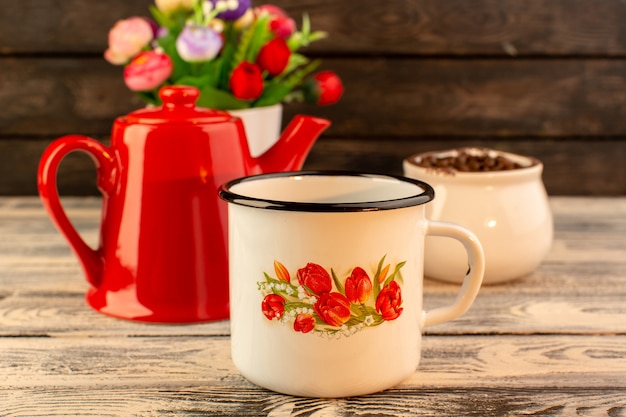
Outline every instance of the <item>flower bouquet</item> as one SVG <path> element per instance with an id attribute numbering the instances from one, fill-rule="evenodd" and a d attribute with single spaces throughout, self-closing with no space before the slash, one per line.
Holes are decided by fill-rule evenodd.
<path id="1" fill-rule="evenodd" d="M 153 19 L 134 17 L 119 21 L 109 32 L 109 46 L 104 55 L 111 64 L 124 65 L 124 78 L 126 85 L 149 104 L 160 104 L 158 90 L 165 85 L 187 85 L 196 87 L 201 91 L 197 106 L 226 110 L 233 110 L 268 106 L 283 102 L 304 101 L 320 105 L 332 104 L 338 101 L 344 91 L 340 77 L 330 71 L 314 72 L 320 64 L 319 60 L 312 61 L 296 51 L 325 36 L 325 32 L 311 31 L 308 15 L 303 16 L 301 29 L 297 30 L 295 22 L 281 9 L 270 4 L 253 8 L 250 0 L 157 0 L 150 9 Z"/>

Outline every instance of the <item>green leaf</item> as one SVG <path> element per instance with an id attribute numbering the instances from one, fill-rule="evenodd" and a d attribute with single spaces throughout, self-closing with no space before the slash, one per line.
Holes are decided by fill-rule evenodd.
<path id="1" fill-rule="evenodd" d="M 308 14 L 304 14 L 302 21 L 302 27 L 301 31 L 294 32 L 287 41 L 289 47 L 292 51 L 296 51 L 302 47 L 308 46 L 312 42 L 325 38 L 327 35 L 327 33 L 322 31 L 311 32 L 311 28 L 310 21 Z"/>
<path id="2" fill-rule="evenodd" d="M 171 80 L 177 80 L 182 77 L 191 72 L 191 65 L 180 57 L 176 48 L 176 35 L 170 32 L 169 34 L 158 39 L 158 44 L 164 51 L 172 60 L 173 64 L 173 71 L 170 77 Z"/>
<path id="3" fill-rule="evenodd" d="M 395 268 L 393 273 L 387 278 L 384 284 L 384 286 L 388 285 L 391 281 L 393 281 L 397 274 L 399 274 L 400 269 L 406 264 L 406 260 L 402 262 L 398 263 Z"/>
<path id="4" fill-rule="evenodd" d="M 357 304 L 351 304 L 350 306 L 351 314 L 357 317 L 361 316 L 363 313 L 363 309 L 360 307 L 363 305 Z"/>
<path id="5" fill-rule="evenodd" d="M 229 81 L 230 75 L 234 67 L 233 62 L 233 58 L 236 51 L 237 39 L 238 32 L 232 27 L 232 24 L 227 24 L 223 33 L 225 39 L 224 42 L 224 46 L 220 54 L 221 58 L 221 63 L 219 69 L 219 78 L 217 86 L 223 90 L 227 90 L 229 87 Z"/>
<path id="6" fill-rule="evenodd" d="M 316 60 L 302 68 L 296 70 L 284 77 L 272 79 L 272 80 L 266 83 L 266 86 L 260 98 L 253 103 L 253 107 L 258 107 L 267 106 L 279 103 L 297 86 L 302 83 L 303 79 L 315 70 L 319 66 L 320 61 Z"/>
<path id="7" fill-rule="evenodd" d="M 156 7 L 154 5 L 150 5 L 149 10 L 153 17 L 156 22 L 162 27 L 168 27 L 168 28 L 174 24 L 175 23 L 170 19 Z"/>
<path id="8" fill-rule="evenodd" d="M 285 75 L 290 73 L 299 67 L 308 64 L 310 60 L 302 54 L 292 53 L 289 59 L 288 64 L 282 75 L 278 77 L 284 78 Z"/>
<path id="9" fill-rule="evenodd" d="M 284 304 L 285 310 L 291 311 L 289 310 L 294 310 L 298 308 L 302 308 L 311 309 L 312 305 L 307 303 L 301 302 L 287 302 Z"/>
<path id="10" fill-rule="evenodd" d="M 384 255 L 379 262 L 377 268 L 373 281 L 373 295 L 374 299 L 376 299 L 381 290 L 379 279 L 384 263 L 384 261 L 386 257 L 386 255 Z"/>
<path id="11" fill-rule="evenodd" d="M 337 289 L 341 294 L 345 294 L 345 290 L 344 287 L 341 282 L 340 282 L 333 269 L 331 267 L 331 273 L 332 277 Z"/>
<path id="12" fill-rule="evenodd" d="M 275 36 L 269 29 L 269 22 L 270 16 L 268 15 L 257 20 L 249 29 L 251 32 L 251 38 L 247 47 L 245 59 L 250 62 L 255 62 L 260 49 Z"/>
<path id="13" fill-rule="evenodd" d="M 200 88 L 200 96 L 196 103 L 197 107 L 202 107 L 223 110 L 229 110 L 242 109 L 250 107 L 249 103 L 239 100 L 226 91 L 215 88 L 211 86 L 204 86 Z"/>
<path id="14" fill-rule="evenodd" d="M 184 76 L 174 82 L 177 85 L 181 85 L 192 86 L 196 87 L 200 89 L 209 84 L 211 76 L 193 76 L 187 75 L 189 76 Z"/>
<path id="15" fill-rule="evenodd" d="M 353 317 L 343 324 L 349 327 L 351 327 L 359 324 L 363 322 L 364 321 L 359 318 Z"/>

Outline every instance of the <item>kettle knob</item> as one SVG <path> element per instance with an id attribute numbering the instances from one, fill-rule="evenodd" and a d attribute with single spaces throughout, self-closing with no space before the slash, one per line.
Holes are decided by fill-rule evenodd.
<path id="1" fill-rule="evenodd" d="M 199 91 L 196 87 L 186 86 L 164 86 L 159 91 L 159 96 L 163 102 L 163 109 L 172 109 L 176 107 L 194 108 L 196 102 L 200 95 Z"/>

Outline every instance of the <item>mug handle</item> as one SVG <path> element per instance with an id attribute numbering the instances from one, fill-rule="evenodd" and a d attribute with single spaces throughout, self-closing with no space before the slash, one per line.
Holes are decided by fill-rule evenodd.
<path id="1" fill-rule="evenodd" d="M 454 223 L 426 220 L 426 235 L 449 237 L 457 240 L 462 243 L 468 255 L 468 260 L 469 268 L 459 292 L 454 302 L 450 305 L 436 308 L 432 310 L 424 312 L 422 320 L 422 327 L 428 326 L 445 322 L 455 318 L 463 314 L 469 309 L 478 293 L 482 282 L 485 268 L 485 263 L 484 252 L 482 246 L 475 235 L 470 231 Z"/>
<path id="2" fill-rule="evenodd" d="M 64 157 L 75 151 L 83 152 L 91 157 L 97 169 L 97 185 L 105 198 L 115 186 L 117 174 L 116 163 L 111 150 L 96 140 L 80 135 L 68 135 L 55 140 L 46 148 L 40 160 L 38 171 L 38 190 L 44 207 L 57 227 L 65 237 L 78 257 L 86 273 L 87 280 L 96 287 L 99 285 L 102 272 L 102 258 L 99 250 L 93 250 L 80 236 L 68 218 L 60 201 L 57 186 L 57 172 L 60 164 Z"/>

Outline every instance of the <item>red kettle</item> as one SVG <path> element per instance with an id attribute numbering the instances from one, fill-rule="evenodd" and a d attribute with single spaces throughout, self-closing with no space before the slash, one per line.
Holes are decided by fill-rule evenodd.
<path id="1" fill-rule="evenodd" d="M 315 140 L 330 124 L 329 120 L 296 115 L 273 147 L 257 158 L 251 157 L 241 120 L 225 112 L 195 107 L 199 92 L 194 87 L 172 86 L 159 91 L 164 106 L 138 110 L 115 120 L 110 148 L 86 136 L 72 135 L 57 139 L 48 146 L 41 158 L 38 174 L 39 195 L 50 217 L 68 241 L 81 263 L 90 286 L 85 299 L 91 307 L 104 314 L 130 320 L 166 323 L 188 323 L 229 318 L 227 222 L 227 206 L 216 194 L 220 185 L 235 178 L 259 173 L 299 170 Z M 56 180 L 58 167 L 64 157 L 75 150 L 91 156 L 97 168 L 97 183 L 103 197 L 99 247 L 94 249 L 85 243 L 70 222 L 60 203 Z"/>

